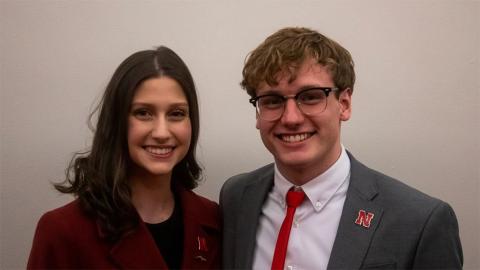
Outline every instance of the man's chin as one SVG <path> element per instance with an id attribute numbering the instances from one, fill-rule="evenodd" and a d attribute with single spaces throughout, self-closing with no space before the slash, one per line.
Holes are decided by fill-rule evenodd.
<path id="1" fill-rule="evenodd" d="M 312 163 L 310 159 L 305 157 L 302 157 L 298 155 L 290 155 L 286 156 L 283 156 L 279 158 L 275 158 L 276 163 L 280 165 L 286 169 L 296 170 L 307 167 L 309 166 L 307 165 Z"/>

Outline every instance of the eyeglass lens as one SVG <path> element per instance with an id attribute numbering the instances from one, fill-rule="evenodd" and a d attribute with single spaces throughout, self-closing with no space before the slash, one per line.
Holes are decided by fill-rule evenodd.
<path id="1" fill-rule="evenodd" d="M 281 117 L 284 111 L 285 104 L 289 98 L 294 98 L 299 108 L 304 114 L 311 115 L 320 113 L 324 111 L 326 107 L 327 103 L 327 96 L 324 90 L 320 89 L 312 89 L 301 92 L 294 97 L 286 97 L 278 95 L 269 95 L 263 96 L 258 98 L 257 103 L 257 111 L 259 115 L 262 119 L 269 120 L 275 120 Z"/>

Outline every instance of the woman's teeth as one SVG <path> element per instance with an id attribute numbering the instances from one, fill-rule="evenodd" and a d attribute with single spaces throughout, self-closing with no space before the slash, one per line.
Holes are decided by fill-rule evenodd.
<path id="1" fill-rule="evenodd" d="M 170 153 L 173 149 L 173 147 L 147 147 L 145 148 L 147 152 L 158 155 L 164 155 Z"/>

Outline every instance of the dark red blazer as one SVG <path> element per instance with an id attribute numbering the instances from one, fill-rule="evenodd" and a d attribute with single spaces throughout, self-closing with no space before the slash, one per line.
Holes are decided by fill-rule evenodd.
<path id="1" fill-rule="evenodd" d="M 71 269 L 168 269 L 166 264 L 149 231 L 142 221 L 136 230 L 114 243 L 107 242 L 103 236 L 97 222 L 94 218 L 87 216 L 81 208 L 78 199 L 73 202 L 44 214 L 38 223 L 27 267 L 29 269 L 45 269 L 64 268 Z M 184 245 L 182 269 L 220 269 L 221 251 L 220 247 L 221 237 L 219 209 L 217 204 L 188 190 L 179 190 L 184 222 Z"/>

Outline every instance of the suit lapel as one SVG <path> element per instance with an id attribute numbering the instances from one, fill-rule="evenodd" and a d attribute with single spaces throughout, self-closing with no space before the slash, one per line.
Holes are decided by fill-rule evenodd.
<path id="1" fill-rule="evenodd" d="M 238 238 L 235 239 L 236 246 L 235 248 L 236 252 L 235 257 L 236 258 L 235 267 L 239 269 L 252 269 L 254 252 L 256 243 L 256 233 L 260 216 L 262 211 L 262 207 L 266 197 L 273 184 L 273 165 L 264 175 L 263 175 L 253 180 L 254 181 L 245 187 L 241 201 L 242 203 L 239 209 L 239 213 L 236 226 Z"/>
<path id="2" fill-rule="evenodd" d="M 379 206 L 375 204 L 373 200 L 378 193 L 375 181 L 375 177 L 372 171 L 354 159 L 349 153 L 351 164 L 351 168 L 350 183 L 342 213 L 339 226 L 327 269 L 360 269 L 376 229 L 381 220 L 383 213 L 383 209 Z"/>

